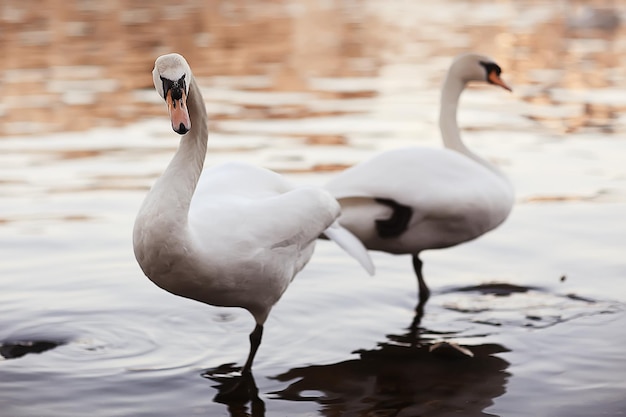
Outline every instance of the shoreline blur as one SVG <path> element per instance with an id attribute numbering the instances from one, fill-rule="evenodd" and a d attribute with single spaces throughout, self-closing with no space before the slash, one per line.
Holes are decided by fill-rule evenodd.
<path id="1" fill-rule="evenodd" d="M 31 1 L 6 0 L 2 5 L 0 46 L 4 59 L 0 61 L 3 98 L 0 108 L 0 136 L 37 134 L 126 125 L 138 120 L 161 115 L 162 104 L 141 90 L 152 89 L 149 73 L 157 55 L 175 51 L 187 56 L 203 86 L 229 84 L 228 78 L 247 77 L 245 89 L 255 91 L 314 91 L 319 95 L 341 99 L 376 96 L 378 86 L 354 91 L 330 91 L 318 88 L 315 78 L 351 78 L 384 77 L 390 66 L 419 61 L 444 71 L 452 55 L 472 49 L 494 56 L 505 69 L 505 77 L 515 86 L 524 86 L 515 92 L 529 104 L 549 105 L 565 101 L 576 91 L 612 88 L 626 83 L 622 70 L 626 65 L 625 25 L 619 19 L 626 3 L 598 1 L 538 4 L 534 1 L 488 3 L 445 1 L 440 7 L 448 16 L 444 19 L 437 13 L 429 13 L 429 6 L 396 1 L 380 2 L 361 0 L 320 2 L 312 0 L 203 1 L 199 0 L 142 2 L 77 0 L 63 3 L 57 0 Z M 626 103 L 581 98 L 583 107 L 572 115 L 537 119 L 569 133 L 591 125 L 613 131 L 613 122 L 626 108 Z M 271 103 L 242 103 L 228 112 L 214 111 L 211 120 L 315 117 L 327 114 L 311 112 L 306 106 L 275 109 Z M 605 21 L 590 21 L 589 10 L 608 11 Z M 427 86 L 439 86 L 442 77 L 422 79 Z M 448 21 L 463 21 L 460 27 L 450 27 Z M 430 72 L 415 73 L 414 78 L 427 77 Z M 448 36 L 456 36 L 456 42 L 447 42 Z"/>

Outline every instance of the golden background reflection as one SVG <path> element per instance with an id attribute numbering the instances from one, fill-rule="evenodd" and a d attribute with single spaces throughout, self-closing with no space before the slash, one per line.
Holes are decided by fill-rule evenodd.
<path id="1" fill-rule="evenodd" d="M 156 56 L 173 50 L 186 56 L 203 84 L 220 83 L 218 76 L 264 76 L 264 82 L 250 85 L 249 89 L 273 91 L 315 91 L 311 77 L 379 77 L 388 63 L 419 62 L 435 70 L 415 74 L 416 78 L 423 77 L 429 86 L 438 86 L 450 56 L 471 49 L 495 56 L 514 86 L 525 86 L 520 97 L 534 104 L 556 105 L 571 98 L 561 90 L 608 89 L 626 85 L 626 29 L 621 20 L 626 1 L 442 1 L 436 7 L 418 2 L 356 0 L 344 1 L 290 0 L 188 0 L 182 1 L 4 0 L 1 7 L 0 66 L 3 96 L 0 112 L 0 135 L 36 134 L 123 125 L 141 118 L 161 115 L 162 108 L 136 91 L 151 87 L 150 71 Z M 528 116 L 568 133 L 593 124 L 612 130 L 612 122 L 625 108 L 623 100 L 592 100 L 584 103 L 582 110 L 566 116 Z M 271 101 L 264 105 L 243 105 L 234 113 L 212 113 L 211 118 L 272 118 Z M 278 112 L 285 117 L 308 117 L 317 115 L 304 107 Z M 320 93 L 340 98 L 375 95 L 376 91 Z"/>

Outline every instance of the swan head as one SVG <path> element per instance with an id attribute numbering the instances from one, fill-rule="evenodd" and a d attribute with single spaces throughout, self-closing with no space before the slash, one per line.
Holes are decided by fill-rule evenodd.
<path id="1" fill-rule="evenodd" d="M 191 128 L 191 122 L 187 105 L 187 98 L 189 91 L 189 84 L 192 78 L 190 67 L 184 57 L 175 53 L 160 56 L 156 59 L 153 74 L 153 80 L 155 88 L 161 97 L 166 101 L 170 117 L 173 130 L 182 135 L 187 133 Z"/>
<path id="2" fill-rule="evenodd" d="M 481 81 L 501 87 L 509 91 L 513 91 L 500 77 L 502 71 L 499 65 L 492 59 L 486 56 L 471 53 L 457 56 L 450 68 L 449 74 L 457 77 L 465 83 L 472 81 Z"/>

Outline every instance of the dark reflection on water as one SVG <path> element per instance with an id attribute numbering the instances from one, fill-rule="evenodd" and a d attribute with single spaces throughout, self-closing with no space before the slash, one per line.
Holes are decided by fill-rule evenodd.
<path id="1" fill-rule="evenodd" d="M 226 405 L 229 415 L 235 417 L 243 416 L 252 417 L 265 416 L 267 401 L 283 400 L 293 404 L 314 403 L 319 405 L 319 415 L 330 416 L 471 416 L 524 415 L 518 407 L 524 407 L 524 400 L 514 399 L 508 406 L 509 414 L 492 414 L 486 410 L 494 405 L 494 400 L 507 392 L 507 385 L 512 374 L 509 370 L 511 363 L 500 354 L 520 356 L 533 367 L 546 367 L 548 376 L 552 371 L 550 362 L 567 351 L 567 347 L 561 345 L 559 336 L 543 336 L 541 344 L 554 344 L 540 349 L 548 358 L 532 358 L 527 346 L 519 353 L 500 342 L 510 339 L 504 333 L 518 327 L 536 331 L 569 321 L 574 318 L 590 318 L 599 314 L 615 315 L 622 311 L 620 304 L 582 299 L 568 295 L 560 295 L 547 288 L 501 283 L 486 283 L 473 286 L 459 286 L 442 292 L 460 297 L 493 297 L 516 304 L 515 297 L 525 297 L 524 305 L 531 308 L 534 302 L 542 305 L 546 314 L 551 315 L 547 300 L 560 303 L 554 309 L 564 315 L 553 320 L 544 317 L 526 315 L 525 320 L 508 322 L 505 330 L 481 334 L 473 330 L 451 331 L 422 326 L 423 316 L 439 309 L 435 304 L 429 311 L 426 303 L 418 303 L 414 318 L 403 332 L 390 334 L 373 349 L 363 349 L 352 352 L 359 357 L 334 363 L 296 367 L 268 379 L 289 385 L 260 394 L 254 377 L 234 377 L 240 369 L 233 364 L 226 364 L 206 371 L 203 376 L 217 382 L 214 401 Z M 571 354 L 567 362 L 578 363 L 578 369 L 587 367 L 586 363 L 603 363 L 619 353 L 612 347 L 608 347 L 605 358 L 585 352 L 581 343 L 582 351 Z M 472 323 L 475 311 L 455 311 L 444 308 L 448 312 L 446 321 L 454 321 L 453 316 L 462 317 L 462 321 Z M 551 392 L 534 407 L 541 410 L 541 404 L 551 407 L 562 402 L 553 387 Z M 592 333 L 576 325 L 563 334 L 579 333 L 593 338 Z M 496 304 L 490 309 L 493 314 L 507 314 L 506 304 Z M 526 336 L 532 345 L 539 334 L 533 333 Z M 570 413 L 559 413 L 556 406 L 549 415 L 564 416 Z M 236 384 L 240 389 L 237 398 L 231 395 Z M 455 340 L 465 341 L 462 346 L 456 345 Z M 565 311 L 569 309 L 573 310 L 570 318 Z M 543 384 L 552 385 L 549 377 Z M 527 325 L 534 321 L 541 322 L 536 325 Z M 519 316 L 524 317 L 523 306 Z M 540 300 L 532 301 L 539 294 Z"/>
<path id="2" fill-rule="evenodd" d="M 377 349 L 356 351 L 360 358 L 327 365 L 317 365 L 292 369 L 275 377 L 278 381 L 287 382 L 296 380 L 283 390 L 273 393 L 278 398 L 291 401 L 315 401 L 322 405 L 321 412 L 327 416 L 413 416 L 426 414 L 436 416 L 461 415 L 468 416 L 489 416 L 482 411 L 493 403 L 493 399 L 505 393 L 505 387 L 509 374 L 505 371 L 510 363 L 494 355 L 509 350 L 498 344 L 489 343 L 463 347 L 447 342 L 433 343 L 438 339 L 453 339 L 456 333 L 429 330 L 420 326 L 427 302 L 418 302 L 413 320 L 405 333 L 387 335 L 388 340 L 379 344 Z"/>
<path id="3" fill-rule="evenodd" d="M 235 417 L 264 417 L 266 410 L 265 404 L 263 400 L 259 398 L 259 391 L 253 374 L 232 377 L 228 374 L 239 372 L 241 368 L 233 365 L 235 364 L 225 364 L 219 367 L 205 371 L 202 376 L 219 383 L 215 387 L 218 391 L 213 401 L 226 405 L 230 416 Z"/>
<path id="4" fill-rule="evenodd" d="M 513 293 L 525 293 L 529 291 L 529 290 L 538 289 L 534 287 L 522 286 L 506 283 L 490 283 L 488 284 L 483 284 L 472 286 L 468 286 L 454 289 L 455 291 L 468 292 L 477 292 L 483 294 L 489 294 L 497 296 L 507 296 Z"/>
<path id="5" fill-rule="evenodd" d="M 45 340 L 32 340 L 34 341 L 0 342 L 0 356 L 6 359 L 15 359 L 31 353 L 42 353 L 63 344 L 62 342 L 49 341 Z"/>
<path id="6" fill-rule="evenodd" d="M 438 355 L 431 351 L 431 344 L 411 345 L 402 345 L 392 342 L 384 342 L 377 349 L 358 351 L 360 358 L 327 365 L 317 365 L 293 369 L 275 377 L 280 381 L 294 381 L 287 388 L 273 394 L 278 398 L 291 401 L 315 401 L 322 405 L 321 413 L 326 416 L 415 416 L 420 415 L 445 416 L 449 415 L 482 416 L 490 415 L 482 411 L 493 403 L 493 399 L 505 393 L 505 388 L 509 374 L 506 370 L 509 363 L 495 354 L 509 351 L 499 344 L 482 344 L 468 347 L 475 357 L 444 355 Z M 413 334 L 411 329 L 408 334 L 389 336 L 390 340 L 411 338 Z"/>
<path id="7" fill-rule="evenodd" d="M 321 405 L 320 414 L 326 416 L 415 416 L 419 415 L 444 416 L 462 415 L 467 416 L 493 416 L 482 411 L 493 404 L 493 399 L 505 394 L 507 381 L 510 375 L 506 370 L 510 363 L 496 355 L 510 350 L 501 345 L 493 343 L 479 344 L 465 347 L 474 356 L 467 356 L 449 347 L 455 344 L 444 343 L 445 349 L 438 350 L 439 343 L 431 343 L 434 338 L 445 334 L 419 327 L 420 311 L 418 307 L 418 314 L 405 333 L 396 335 L 388 335 L 388 340 L 382 343 L 375 349 L 358 351 L 359 358 L 326 365 L 317 365 L 295 368 L 271 378 L 277 381 L 289 383 L 286 388 L 270 393 L 270 398 L 298 402 L 316 402 Z M 226 364 L 206 371 L 203 376 L 217 382 L 215 401 L 226 405 L 230 417 L 265 417 L 266 403 L 259 397 L 259 391 L 253 375 L 232 377 L 241 369 L 232 364 Z M 448 332 L 445 337 L 454 337 Z"/>

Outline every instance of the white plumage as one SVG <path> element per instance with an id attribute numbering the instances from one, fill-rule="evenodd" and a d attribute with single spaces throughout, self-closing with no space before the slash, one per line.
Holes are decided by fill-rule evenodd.
<path id="1" fill-rule="evenodd" d="M 337 201 L 324 189 L 309 187 L 297 187 L 275 172 L 241 163 L 229 163 L 202 170 L 206 154 L 208 133 L 206 110 L 202 96 L 185 59 L 176 53 L 158 57 L 153 74 L 155 88 L 167 103 L 173 129 L 183 135 L 178 149 L 168 167 L 149 192 L 137 216 L 133 237 L 136 259 L 147 277 L 160 287 L 174 294 L 217 306 L 245 308 L 255 317 L 256 327 L 250 336 L 251 348 L 242 372 L 249 373 L 257 349 L 261 341 L 263 326 L 272 307 L 280 298 L 294 277 L 306 264 L 312 256 L 316 239 L 324 232 L 359 261 L 372 274 L 373 266 L 364 246 L 347 231 L 335 223 L 341 210 Z"/>

